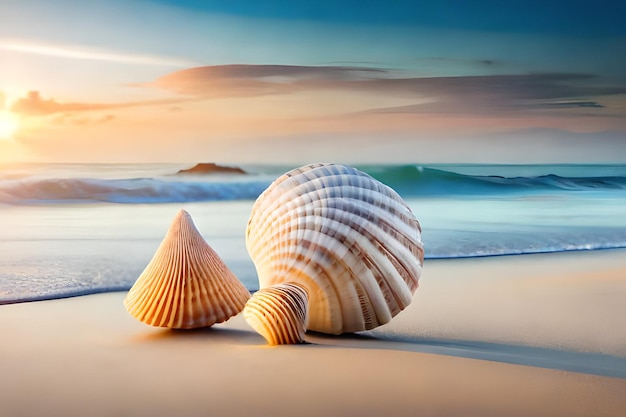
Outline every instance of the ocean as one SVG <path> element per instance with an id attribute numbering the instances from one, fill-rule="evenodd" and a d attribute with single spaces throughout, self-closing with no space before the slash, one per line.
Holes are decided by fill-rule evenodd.
<path id="1" fill-rule="evenodd" d="M 247 174 L 176 175 L 177 171 L 194 164 L 0 164 L 0 304 L 47 299 L 129 289 L 147 264 L 180 208 L 188 211 L 204 237 L 251 292 L 258 288 L 255 269 L 245 250 L 245 230 L 254 200 L 276 177 L 297 166 L 275 165 L 241 165 Z M 407 202 L 422 225 L 427 267 L 429 259 L 474 257 L 617 248 L 626 247 L 626 164 L 600 165 L 502 165 L 446 164 L 382 165 L 354 165 L 395 189 Z"/>

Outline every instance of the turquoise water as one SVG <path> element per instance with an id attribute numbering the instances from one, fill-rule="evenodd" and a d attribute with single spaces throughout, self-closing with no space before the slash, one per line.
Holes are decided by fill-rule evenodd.
<path id="1" fill-rule="evenodd" d="M 33 164 L 18 166 L 0 166 L 0 303 L 50 298 L 129 288 L 149 261 L 178 210 L 184 208 L 191 214 L 200 232 L 250 290 L 257 289 L 255 270 L 245 250 L 245 228 L 255 198 L 278 176 L 293 167 L 268 165 L 243 166 L 248 175 L 173 175 L 184 166 L 173 164 Z M 626 247 L 626 165 L 446 165 L 372 165 L 359 167 L 398 191 L 403 196 L 422 224 L 426 258 L 451 258 Z"/>

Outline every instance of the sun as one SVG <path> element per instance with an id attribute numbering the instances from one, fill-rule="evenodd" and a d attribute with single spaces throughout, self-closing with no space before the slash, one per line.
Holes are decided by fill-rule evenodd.
<path id="1" fill-rule="evenodd" d="M 19 122 L 17 117 L 13 114 L 5 110 L 0 110 L 0 140 L 12 140 L 14 135 L 19 127 Z"/>

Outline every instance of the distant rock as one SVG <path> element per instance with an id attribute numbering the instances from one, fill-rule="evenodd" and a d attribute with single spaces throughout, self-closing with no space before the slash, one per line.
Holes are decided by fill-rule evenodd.
<path id="1" fill-rule="evenodd" d="M 234 167 L 224 166 L 213 163 L 199 163 L 194 166 L 190 168 L 186 169 L 182 169 L 177 172 L 177 174 L 221 174 L 219 173 L 228 174 L 247 174 L 244 170 L 238 167 Z"/>

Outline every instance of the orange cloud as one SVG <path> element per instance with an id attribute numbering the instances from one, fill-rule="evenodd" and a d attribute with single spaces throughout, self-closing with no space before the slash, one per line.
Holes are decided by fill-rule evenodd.
<path id="1" fill-rule="evenodd" d="M 248 97 L 272 94 L 284 94 L 298 91 L 315 89 L 315 83 L 323 81 L 341 81 L 362 80 L 376 75 L 380 77 L 388 73 L 385 69 L 335 66 L 304 66 L 282 65 L 222 65 L 197 67 L 174 72 L 159 78 L 151 83 L 142 85 L 170 90 L 181 94 L 208 97 Z"/>
<path id="2" fill-rule="evenodd" d="M 29 91 L 26 96 L 15 101 L 11 107 L 11 111 L 26 116 L 43 116 L 60 113 L 67 113 L 91 111 L 115 109 L 132 107 L 149 106 L 180 103 L 189 100 L 180 98 L 130 102 L 110 103 L 92 103 L 86 102 L 64 103 L 59 102 L 53 99 L 43 99 L 38 91 Z"/>
<path id="3" fill-rule="evenodd" d="M 107 114 L 99 117 L 76 116 L 76 114 L 72 113 L 64 113 L 52 119 L 52 123 L 58 125 L 76 125 L 80 126 L 93 125 L 100 125 L 111 122 L 115 119 L 115 116 L 111 114 Z"/>
<path id="4" fill-rule="evenodd" d="M 115 107 L 112 105 L 90 103 L 60 103 L 52 99 L 43 99 L 38 91 L 30 91 L 26 96 L 16 101 L 12 106 L 11 111 L 25 115 L 34 116 L 46 115 L 56 113 L 81 111 L 90 110 L 100 110 Z"/>

